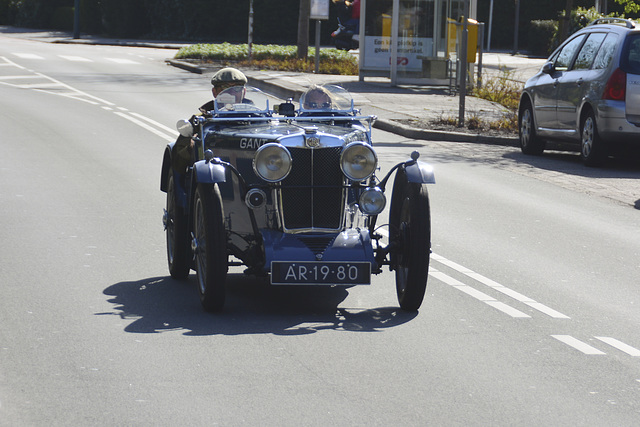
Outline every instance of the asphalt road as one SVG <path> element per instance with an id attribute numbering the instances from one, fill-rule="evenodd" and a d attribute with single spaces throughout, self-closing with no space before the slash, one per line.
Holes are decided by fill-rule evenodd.
<path id="1" fill-rule="evenodd" d="M 390 425 L 637 425 L 640 421 L 640 286 L 640 215 L 627 191 L 623 201 L 588 191 L 589 185 L 612 185 L 603 179 L 637 180 L 638 167 L 622 164 L 603 172 L 604 178 L 580 172 L 574 156 L 554 154 L 530 161 L 513 148 L 409 140 L 374 130 L 383 172 L 417 148 L 435 167 L 437 184 L 430 188 L 434 249 L 427 295 L 419 314 L 399 312 L 391 273 L 375 277 L 372 286 L 343 289 L 272 288 L 233 272 L 225 314 L 213 316 L 200 310 L 194 279 L 183 284 L 168 277 L 161 217 L 165 195 L 158 190 L 163 146 L 177 135 L 172 125 L 208 98 L 208 79 L 166 66 L 163 61 L 171 52 L 137 48 L 54 45 L 4 38 L 0 42 L 0 127 L 3 139 L 0 160 L 0 275 L 0 426 L 96 425 L 259 425 L 263 426 Z"/>

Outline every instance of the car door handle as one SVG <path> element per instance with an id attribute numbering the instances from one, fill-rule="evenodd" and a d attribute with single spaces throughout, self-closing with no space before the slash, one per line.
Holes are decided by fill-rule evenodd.
<path id="1" fill-rule="evenodd" d="M 556 79 L 553 84 L 554 89 L 556 86 L 557 88 L 557 86 L 559 82 L 559 81 L 560 80 Z"/>
<path id="2" fill-rule="evenodd" d="M 577 83 L 577 86 L 581 86 L 581 85 L 583 82 L 583 78 L 579 78 L 581 79 L 578 79 L 576 83 Z"/>

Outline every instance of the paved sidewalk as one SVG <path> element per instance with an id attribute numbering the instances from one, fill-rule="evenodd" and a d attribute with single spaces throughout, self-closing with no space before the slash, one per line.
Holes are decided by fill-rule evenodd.
<path id="1" fill-rule="evenodd" d="M 446 87 L 405 86 L 392 87 L 388 78 L 366 78 L 364 82 L 359 81 L 358 76 L 346 76 L 290 72 L 243 70 L 249 79 L 250 84 L 283 99 L 292 98 L 296 101 L 302 92 L 311 85 L 328 83 L 341 85 L 351 93 L 357 106 L 364 113 L 378 116 L 375 127 L 415 139 L 442 140 L 466 142 L 478 142 L 517 145 L 516 137 L 495 136 L 462 132 L 441 131 L 413 128 L 397 121 L 411 119 L 423 122 L 439 119 L 455 119 L 459 118 L 460 100 L 458 95 L 450 96 Z M 79 39 L 73 39 L 70 33 L 56 31 L 34 30 L 11 27 L 0 26 L 0 33 L 13 37 L 27 38 L 44 42 L 62 43 L 117 45 L 172 49 L 178 49 L 186 43 L 146 40 L 120 40 L 84 35 Z M 499 53 L 484 53 L 483 58 L 483 76 L 499 74 L 501 69 L 508 69 L 510 78 L 523 82 L 537 72 L 544 63 L 544 59 Z M 507 112 L 498 104 L 468 95 L 465 99 L 465 118 L 477 117 L 485 121 L 497 121 Z M 217 69 L 204 66 L 196 66 L 168 58 L 166 62 L 190 71 L 206 74 L 213 73 Z M 168 57 L 173 55 L 168 50 Z"/>

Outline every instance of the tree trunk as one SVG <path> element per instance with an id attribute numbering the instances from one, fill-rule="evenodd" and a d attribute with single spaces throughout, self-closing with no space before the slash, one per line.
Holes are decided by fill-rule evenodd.
<path id="1" fill-rule="evenodd" d="M 308 55 L 309 37 L 309 29 L 310 7 L 310 0 L 300 0 L 299 16 L 298 25 L 297 47 L 298 51 L 298 58 L 302 59 L 306 59 Z"/>
<path id="2" fill-rule="evenodd" d="M 570 35 L 571 11 L 573 7 L 573 0 L 566 0 L 565 11 L 564 17 L 562 21 L 561 32 L 561 37 L 560 44 Z"/>

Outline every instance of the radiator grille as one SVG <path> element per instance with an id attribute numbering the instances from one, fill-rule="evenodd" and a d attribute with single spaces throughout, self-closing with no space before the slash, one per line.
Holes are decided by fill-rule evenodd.
<path id="1" fill-rule="evenodd" d="M 311 149 L 289 147 L 293 161 L 290 175 L 282 182 L 282 198 L 284 225 L 288 229 L 307 229 L 316 228 L 337 229 L 341 227 L 344 207 L 343 192 L 343 176 L 339 164 L 342 147 L 332 147 Z"/>

